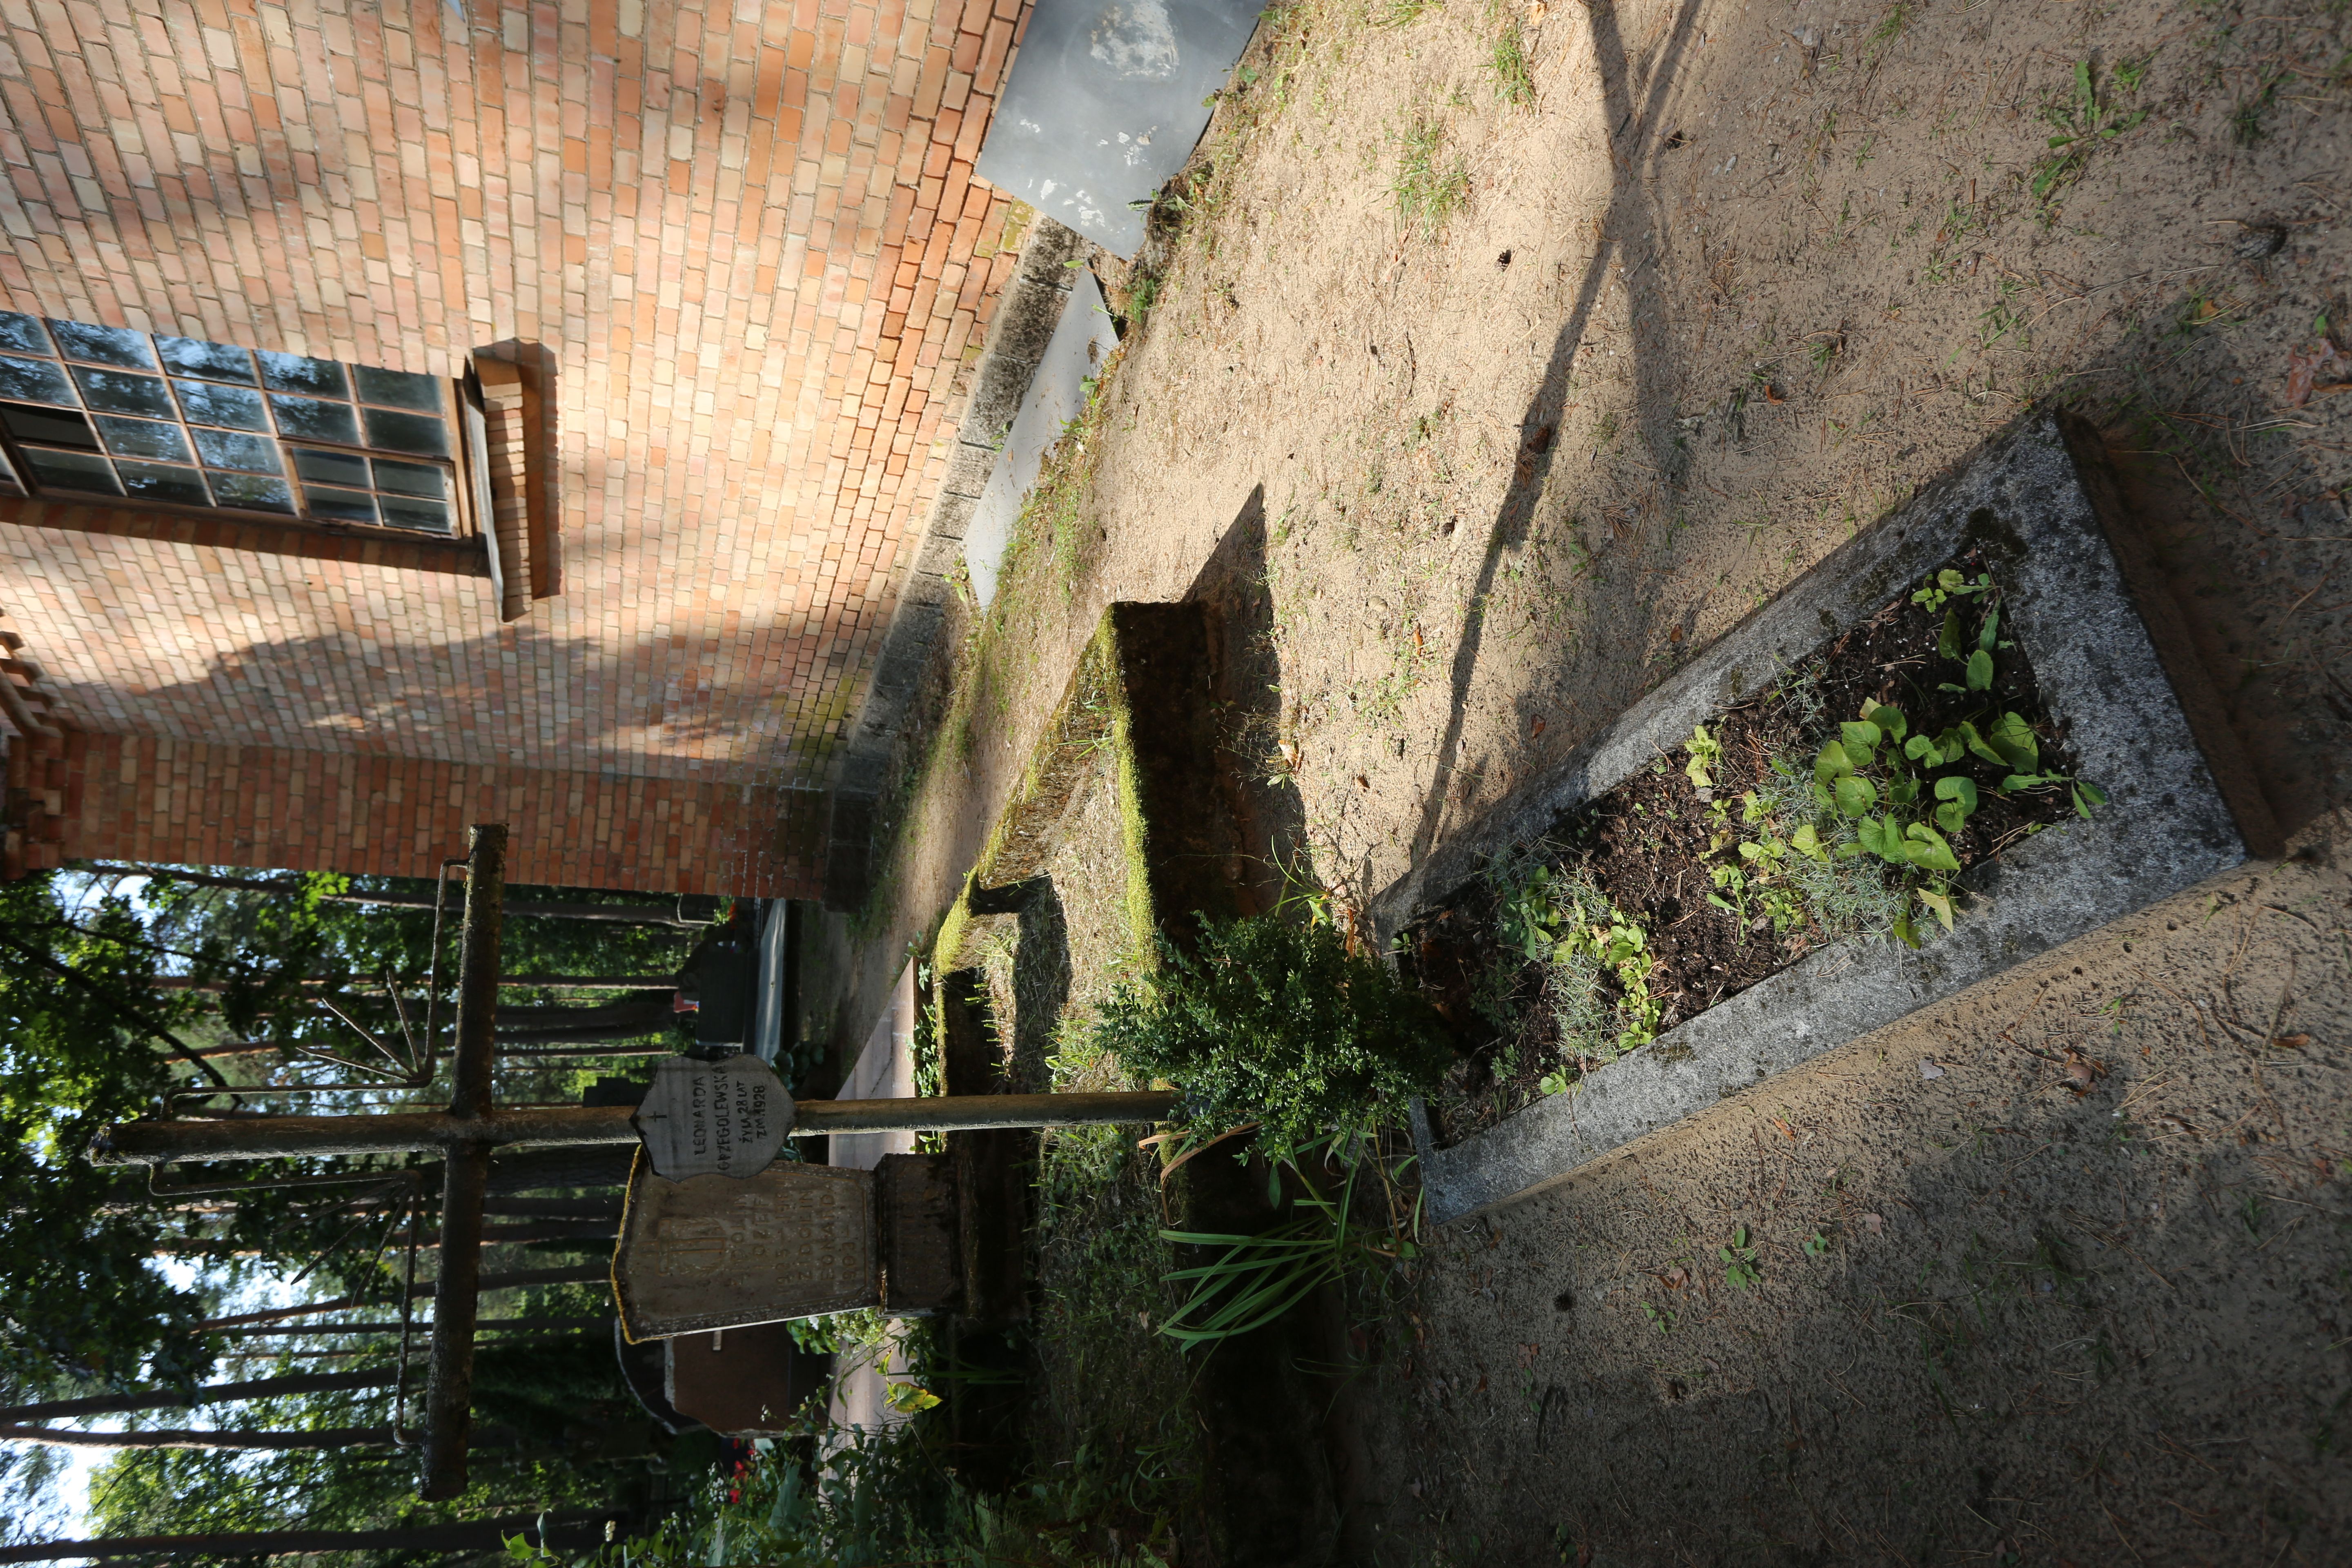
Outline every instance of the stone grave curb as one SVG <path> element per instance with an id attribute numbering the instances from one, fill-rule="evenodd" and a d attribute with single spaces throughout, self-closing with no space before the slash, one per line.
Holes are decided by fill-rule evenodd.
<path id="1" fill-rule="evenodd" d="M 2169 603 L 2126 527 L 2095 431 L 2072 417 L 2043 412 L 2030 416 L 1907 505 L 1836 551 L 1573 753 L 1523 786 L 1379 896 L 1371 912 L 1383 952 L 1414 915 L 1458 893 L 1500 851 L 1544 837 L 1565 815 L 1679 748 L 1697 724 L 1769 686 L 1780 671 L 1860 621 L 1970 542 L 1985 546 L 2005 591 L 2005 631 L 2024 651 L 2084 777 L 2109 793 L 2108 807 L 2031 838 L 1961 879 L 1970 898 L 1955 931 L 1915 952 L 1890 942 L 1843 943 L 1818 952 L 1585 1077 L 1573 1093 L 1546 1099 L 1449 1149 L 1433 1148 L 1425 1109 L 1415 1101 L 1412 1116 L 1432 1219 L 1454 1221 L 1566 1178 L 1581 1166 L 2130 913 L 2276 850 L 2276 830 Z"/>

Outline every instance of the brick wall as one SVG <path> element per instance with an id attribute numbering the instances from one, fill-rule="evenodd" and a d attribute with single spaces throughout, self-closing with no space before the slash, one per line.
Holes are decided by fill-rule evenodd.
<path id="1" fill-rule="evenodd" d="M 519 789 L 573 881 L 676 887 L 698 834 L 737 847 L 693 874 L 770 890 L 793 881 L 782 803 L 830 780 L 917 524 L 941 473 L 966 364 L 1011 267 L 1012 208 L 970 174 L 1013 42 L 1020 0 L 688 5 L 638 0 L 446 6 L 162 0 L 0 0 L 0 302 L 10 308 L 447 374 L 478 353 L 537 365 L 555 559 L 530 562 L 504 625 L 488 581 L 435 561 L 97 509 L 0 501 L 0 595 L 41 632 L 41 657 L 99 756 L 168 759 L 205 778 L 303 777 L 341 803 L 334 825 L 207 826 L 144 764 L 92 790 L 72 851 L 281 864 L 415 869 L 462 843 L 463 814 Z M 622 844 L 594 826 L 652 801 L 664 815 L 653 845 Z M 376 823 L 396 779 L 415 781 L 396 824 Z"/>

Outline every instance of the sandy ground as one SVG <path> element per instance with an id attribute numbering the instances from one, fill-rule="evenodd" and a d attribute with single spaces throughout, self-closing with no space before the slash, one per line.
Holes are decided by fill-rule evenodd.
<path id="1" fill-rule="evenodd" d="M 2349 394 L 2292 395 L 2294 355 L 2336 383 L 2319 322 L 2352 320 L 2346 295 L 2352 28 L 2343 5 L 1601 4 L 1305 5 L 1269 16 L 1200 155 L 1160 294 L 1110 381 L 1090 506 L 940 673 L 942 722 L 887 868 L 887 896 L 843 982 L 847 1029 L 953 892 L 1105 603 L 1183 595 L 1235 517 L 1263 507 L 1283 715 L 1267 753 L 1294 776 L 1318 876 L 1360 900 L 1851 535 L 2039 401 L 2062 400 L 2099 422 L 2298 858 L 2149 914 L 1999 987 L 1841 1053 L 1576 1184 L 1449 1237 L 1427 1282 L 1412 1359 L 1368 1385 L 1357 1550 L 1383 1561 L 2344 1561 L 2352 1552 L 2338 1405 L 2348 1396 L 2345 871 Z M 1762 1280 L 1735 1292 L 1717 1252 L 1746 1224 Z M 2059 1079 L 2066 1042 L 2105 1069 L 2080 1098 Z M 1507 91 L 1516 38 L 1530 100 Z"/>

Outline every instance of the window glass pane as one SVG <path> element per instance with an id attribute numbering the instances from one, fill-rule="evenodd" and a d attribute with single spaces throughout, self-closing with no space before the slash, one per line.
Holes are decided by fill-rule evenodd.
<path id="1" fill-rule="evenodd" d="M 256 354 L 261 367 L 263 384 L 272 390 L 341 398 L 350 396 L 342 365 L 333 362 L 262 350 Z"/>
<path id="2" fill-rule="evenodd" d="M 54 363 L 0 356 L 0 396 L 74 406 L 79 403 L 61 368 Z"/>
<path id="3" fill-rule="evenodd" d="M 269 398 L 280 434 L 291 437 L 359 444 L 359 432 L 351 405 L 274 395 Z"/>
<path id="4" fill-rule="evenodd" d="M 366 492 L 305 486 L 304 492 L 306 510 L 312 516 L 338 521 L 373 523 L 377 521 L 373 498 Z"/>
<path id="5" fill-rule="evenodd" d="M 452 531 L 450 509 L 445 502 L 392 495 L 378 497 L 384 523 L 394 526 L 429 531 L 445 534 Z"/>
<path id="6" fill-rule="evenodd" d="M 206 475 L 217 504 L 223 507 L 291 513 L 294 509 L 290 487 L 281 479 L 214 471 Z"/>
<path id="7" fill-rule="evenodd" d="M 169 418 L 176 414 L 165 384 L 160 378 L 74 366 L 74 375 L 80 387 L 85 404 L 93 410 Z"/>
<path id="8" fill-rule="evenodd" d="M 36 481 L 45 488 L 54 488 L 115 495 L 121 493 L 111 467 L 104 458 L 93 454 L 39 447 L 25 447 L 24 456 Z"/>
<path id="9" fill-rule="evenodd" d="M 352 367 L 360 401 L 428 413 L 440 413 L 443 408 L 441 382 L 435 377 L 367 366 Z"/>
<path id="10" fill-rule="evenodd" d="M 201 476 L 195 468 L 123 460 L 116 465 L 126 492 L 134 498 L 194 506 L 208 506 L 211 502 Z"/>
<path id="11" fill-rule="evenodd" d="M 68 358 L 131 369 L 152 370 L 156 364 L 145 333 L 135 330 L 51 319 L 48 325 L 60 348 Z"/>
<path id="12" fill-rule="evenodd" d="M 155 459 L 185 464 L 193 461 L 180 426 L 100 415 L 95 421 L 106 450 L 119 456 Z"/>
<path id="13" fill-rule="evenodd" d="M 367 489 L 370 482 L 367 460 L 357 454 L 305 447 L 289 448 L 296 471 L 306 481 Z"/>
<path id="14" fill-rule="evenodd" d="M 0 347 L 47 356 L 54 352 L 37 318 L 19 313 L 0 311 Z"/>
<path id="15" fill-rule="evenodd" d="M 261 437 L 197 427 L 191 430 L 203 462 L 209 468 L 234 469 L 252 473 L 277 474 L 282 472 L 275 442 Z"/>
<path id="16" fill-rule="evenodd" d="M 186 418 L 192 423 L 215 425 L 254 431 L 267 431 L 268 426 L 260 394 L 242 387 L 210 384 L 199 382 L 181 381 L 174 383 Z"/>
<path id="17" fill-rule="evenodd" d="M 446 423 L 442 418 L 370 408 L 365 411 L 368 446 L 387 450 L 429 456 L 447 456 L 450 450 Z"/>
<path id="18" fill-rule="evenodd" d="M 16 405 L 0 405 L 0 426 L 5 426 L 6 432 L 18 439 L 95 451 L 99 443 L 85 417 L 77 413 Z"/>
<path id="19" fill-rule="evenodd" d="M 446 470 L 438 466 L 403 462 L 379 458 L 373 464 L 375 487 L 379 489 L 433 499 L 446 498 L 448 491 Z"/>
<path id="20" fill-rule="evenodd" d="M 256 378 L 250 354 L 242 347 L 180 337 L 159 336 L 157 340 L 165 369 L 173 374 L 208 379 L 253 383 Z"/>

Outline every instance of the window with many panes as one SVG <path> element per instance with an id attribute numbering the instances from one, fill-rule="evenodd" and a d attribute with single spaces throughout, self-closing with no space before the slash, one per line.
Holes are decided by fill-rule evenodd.
<path id="1" fill-rule="evenodd" d="M 0 312 L 0 494 L 124 498 L 134 502 L 279 514 L 323 522 L 380 526 L 451 536 L 458 531 L 457 408 L 452 384 L 434 377 L 115 327 Z"/>

